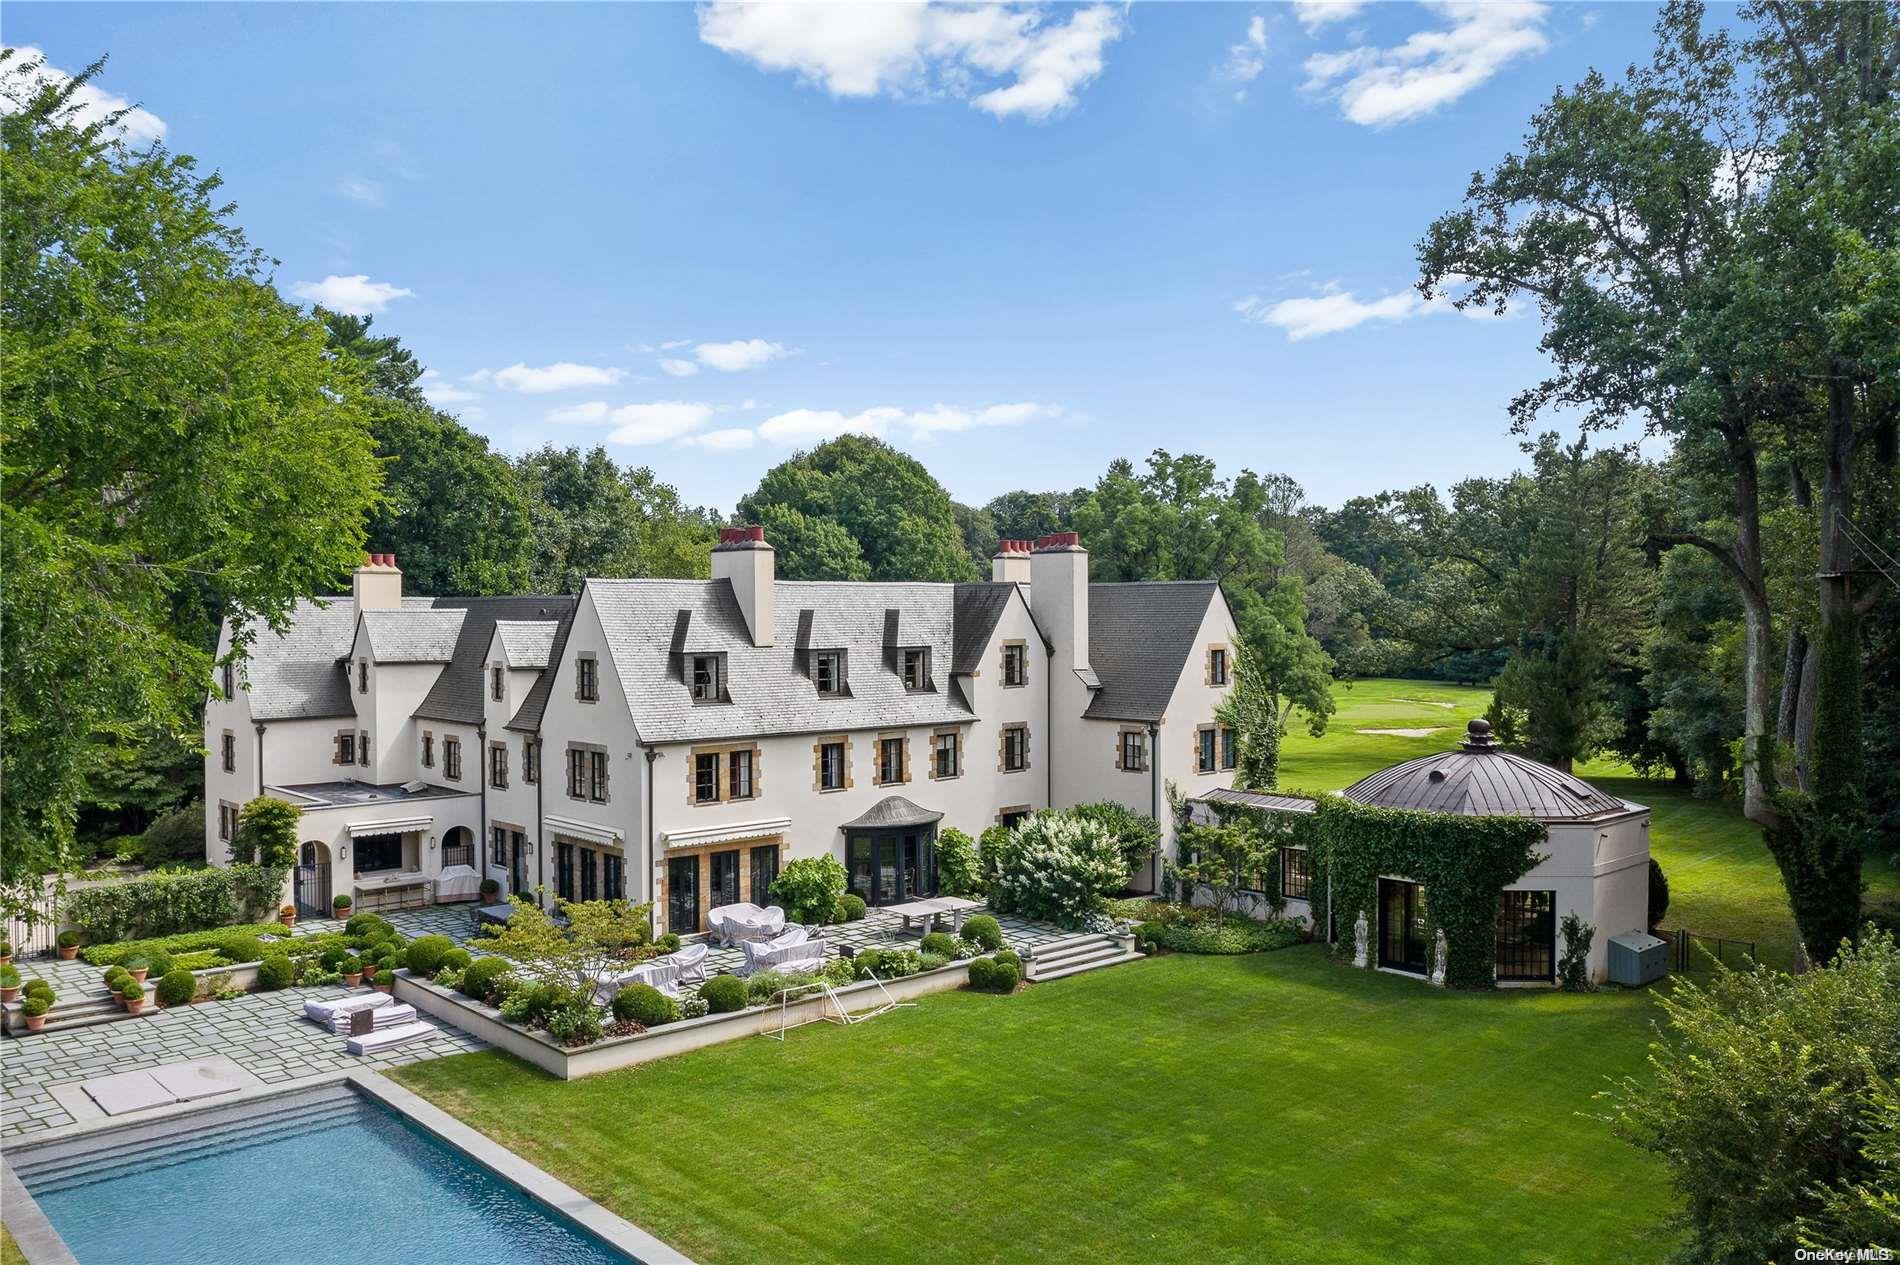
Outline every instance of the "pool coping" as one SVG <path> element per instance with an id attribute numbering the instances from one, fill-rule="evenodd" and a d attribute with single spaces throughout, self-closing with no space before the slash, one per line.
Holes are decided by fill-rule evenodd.
<path id="1" fill-rule="evenodd" d="M 551 1215 L 567 1221 L 642 1265 L 696 1265 L 689 1257 L 374 1070 L 350 1070 L 153 1109 L 133 1119 L 119 1118 L 81 1122 L 8 1145 L 9 1153 L 31 1152 L 123 1129 L 140 1128 L 186 1116 L 301 1094 L 326 1086 L 344 1087 L 390 1110 L 543 1207 Z M 4 1207 L 4 1221 L 29 1265 L 78 1265 L 75 1257 L 13 1169 L 10 1157 L 0 1154 L 0 1198 Z"/>

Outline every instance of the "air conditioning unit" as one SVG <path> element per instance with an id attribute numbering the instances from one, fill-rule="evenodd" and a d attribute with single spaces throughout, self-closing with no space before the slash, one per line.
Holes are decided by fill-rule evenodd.
<path id="1" fill-rule="evenodd" d="M 1643 932 L 1628 932 L 1611 937 L 1608 942 L 1608 975 L 1611 982 L 1628 986 L 1642 986 L 1668 974 L 1668 942 Z"/>
<path id="2" fill-rule="evenodd" d="M 419 793 L 427 789 L 429 785 L 427 782 L 420 780 L 412 780 L 402 784 L 402 789 L 407 793 Z"/>

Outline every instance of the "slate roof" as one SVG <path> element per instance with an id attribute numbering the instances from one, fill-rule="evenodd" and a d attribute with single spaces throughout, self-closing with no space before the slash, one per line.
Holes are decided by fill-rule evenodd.
<path id="1" fill-rule="evenodd" d="M 499 636 L 510 666 L 517 669 L 543 669 L 551 662 L 550 653 L 561 622 L 553 620 L 541 621 L 522 621 L 497 619 L 494 629 Z"/>
<path id="2" fill-rule="evenodd" d="M 551 670 L 545 670 L 538 675 L 517 711 L 504 727 L 513 731 L 532 733 L 539 731 L 555 673 Z M 570 605 L 562 614 L 557 623 L 549 651 L 548 663 L 555 666 L 564 658 L 567 639 L 575 605 Z"/>
<path id="3" fill-rule="evenodd" d="M 357 623 L 353 596 L 346 594 L 298 600 L 290 613 L 287 629 L 280 635 L 263 625 L 252 625 L 255 634 L 242 665 L 253 719 L 260 721 L 354 716 L 348 676 L 338 661 L 350 652 Z M 432 598 L 410 598 L 404 601 L 404 609 L 426 609 L 433 605 Z"/>
<path id="4" fill-rule="evenodd" d="M 466 612 L 461 609 L 415 608 L 373 609 L 364 611 L 362 621 L 374 661 L 380 664 L 448 663 L 453 655 Z"/>
<path id="5" fill-rule="evenodd" d="M 893 795 L 881 800 L 856 819 L 840 827 L 843 831 L 919 827 L 936 823 L 943 818 L 944 813 L 928 810 L 903 796 Z"/>
<path id="6" fill-rule="evenodd" d="M 1014 583 L 958 583 L 955 590 L 955 634 L 952 655 L 952 673 L 969 675 L 981 668 L 981 659 L 1002 613 L 1009 602 Z"/>
<path id="7" fill-rule="evenodd" d="M 453 655 L 426 697 L 413 714 L 419 718 L 478 725 L 484 716 L 483 685 L 485 659 L 497 620 L 543 622 L 552 617 L 566 618 L 577 600 L 572 595 L 436 598 L 432 603 L 436 609 L 466 609 Z"/>
<path id="8" fill-rule="evenodd" d="M 1214 581 L 1147 582 L 1089 585 L 1089 661 L 1101 684 L 1083 715 L 1088 718 L 1160 722 L 1195 646 L 1197 634 L 1219 587 Z"/>
<path id="9" fill-rule="evenodd" d="M 1560 770 L 1491 746 L 1474 746 L 1469 739 L 1459 750 L 1414 758 L 1368 776 L 1341 792 L 1345 797 L 1369 805 L 1471 816 L 1500 815 L 1521 816 L 1544 822 L 1580 821 L 1639 810 L 1634 806 Z M 1473 728 L 1473 736 L 1488 739 L 1488 725 L 1482 736 Z"/>

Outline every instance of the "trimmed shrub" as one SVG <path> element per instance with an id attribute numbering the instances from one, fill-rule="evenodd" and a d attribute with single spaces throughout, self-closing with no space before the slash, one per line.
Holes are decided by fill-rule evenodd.
<path id="1" fill-rule="evenodd" d="M 1017 969 L 1020 974 L 1022 967 L 1022 961 L 1020 957 L 1014 950 L 1006 949 L 994 953 L 994 958 L 996 962 L 1009 965 Z"/>
<path id="2" fill-rule="evenodd" d="M 981 991 L 1004 993 L 1013 992 L 1020 980 L 1020 971 L 1017 965 L 991 958 L 978 958 L 971 961 L 969 969 L 969 981 L 972 988 Z"/>
<path id="3" fill-rule="evenodd" d="M 144 982 L 128 976 L 121 983 L 118 991 L 121 996 L 130 999 L 143 999 L 147 996 Z"/>
<path id="4" fill-rule="evenodd" d="M 223 936 L 213 949 L 227 961 L 234 965 L 260 961 L 265 952 L 264 942 L 256 935 L 243 932 L 235 932 Z"/>
<path id="5" fill-rule="evenodd" d="M 854 893 L 847 892 L 839 899 L 839 907 L 846 922 L 863 920 L 867 914 L 867 906 L 863 898 Z"/>
<path id="6" fill-rule="evenodd" d="M 261 959 L 257 972 L 257 990 L 262 991 L 276 991 L 290 986 L 295 981 L 296 969 L 289 956 L 280 952 L 274 952 Z"/>
<path id="7" fill-rule="evenodd" d="M 732 975 L 721 974 L 713 977 L 700 987 L 699 996 L 704 999 L 712 1013 L 731 1013 L 745 1008 L 747 1000 L 747 989 L 744 981 Z"/>
<path id="8" fill-rule="evenodd" d="M 381 969 L 376 972 L 371 981 L 375 985 L 386 988 L 393 985 L 395 978 L 394 971 L 387 969 Z"/>
<path id="9" fill-rule="evenodd" d="M 920 952 L 933 954 L 946 959 L 955 957 L 957 947 L 956 938 L 944 932 L 932 931 L 922 937 L 919 944 Z"/>
<path id="10" fill-rule="evenodd" d="M 612 1011 L 616 1019 L 623 1022 L 637 1022 L 650 1029 L 674 1021 L 679 1017 L 677 1003 L 657 989 L 644 983 L 626 985 L 615 994 L 612 1004 Z"/>
<path id="11" fill-rule="evenodd" d="M 345 893 L 336 895 L 332 900 L 333 911 L 340 915 L 346 913 L 353 905 L 353 895 Z"/>
<path id="12" fill-rule="evenodd" d="M 76 949 L 84 943 L 84 936 L 78 930 L 70 929 L 59 933 L 56 942 L 58 947 L 62 949 Z"/>
<path id="13" fill-rule="evenodd" d="M 460 991 L 472 998 L 485 1001 L 493 992 L 496 981 L 508 973 L 509 965 L 506 960 L 498 957 L 488 956 L 473 960 L 463 971 Z"/>
<path id="14" fill-rule="evenodd" d="M 72 892 L 65 915 L 90 942 L 101 943 L 166 936 L 221 927 L 276 910 L 276 898 L 289 871 L 286 867 L 233 866 L 176 873 L 161 873 Z"/>
<path id="15" fill-rule="evenodd" d="M 467 969 L 472 964 L 472 955 L 466 950 L 458 947 L 451 949 L 442 956 L 439 969 L 451 969 L 459 972 Z"/>
<path id="16" fill-rule="evenodd" d="M 228 926 L 147 939 L 109 942 L 89 942 L 79 955 L 82 960 L 100 967 L 122 962 L 134 956 L 147 956 L 154 947 L 173 954 L 219 948 L 240 937 L 255 943 L 260 935 L 269 934 L 282 936 L 285 930 L 275 922 Z M 254 956 L 245 961 L 259 960 Z"/>
<path id="17" fill-rule="evenodd" d="M 393 925 L 379 915 L 372 912 L 359 912 L 351 915 L 345 922 L 345 934 L 370 938 L 372 931 L 394 933 Z"/>
<path id="18" fill-rule="evenodd" d="M 1211 955 L 1234 955 L 1279 950 L 1303 942 L 1306 934 L 1298 923 L 1282 919 L 1256 920 L 1237 915 L 1217 919 L 1210 916 L 1188 917 L 1173 921 L 1144 923 L 1137 931 L 1138 944 L 1145 932 L 1151 934 L 1155 943 L 1178 952 Z"/>
<path id="19" fill-rule="evenodd" d="M 156 988 L 157 1001 L 162 1005 L 173 1006 L 190 1002 L 197 992 L 197 979 L 190 971 L 175 969 L 161 976 Z"/>
<path id="20" fill-rule="evenodd" d="M 30 994 L 25 996 L 21 1004 L 22 1013 L 28 1017 L 39 1017 L 45 1015 L 51 1007 L 53 999 L 45 994 Z"/>
<path id="21" fill-rule="evenodd" d="M 981 894 L 983 887 L 977 844 L 966 832 L 950 826 L 939 833 L 936 845 L 940 887 L 944 894 L 955 896 L 973 896 Z"/>
<path id="22" fill-rule="evenodd" d="M 318 959 L 325 970 L 338 971 L 346 959 L 350 956 L 345 947 L 339 944 L 332 944 L 322 949 L 318 955 Z"/>
<path id="23" fill-rule="evenodd" d="M 123 980 L 130 978 L 130 974 L 123 966 L 115 964 L 104 971 L 102 977 L 102 981 L 110 991 L 117 993 Z"/>
<path id="24" fill-rule="evenodd" d="M 677 933 L 667 932 L 660 936 L 656 943 L 663 953 L 670 954 L 678 951 L 681 946 L 681 939 Z"/>
<path id="25" fill-rule="evenodd" d="M 822 856 L 798 858 L 787 864 L 771 884 L 770 896 L 785 909 L 788 920 L 806 924 L 824 924 L 834 921 L 838 913 L 840 899 L 845 893 L 849 877 L 842 863 L 828 853 Z"/>
<path id="26" fill-rule="evenodd" d="M 342 975 L 360 975 L 364 969 L 364 965 L 360 958 L 353 955 L 343 958 L 338 969 Z"/>
<path id="27" fill-rule="evenodd" d="M 456 948 L 454 942 L 445 935 L 425 935 L 411 942 L 405 951 L 404 963 L 411 971 L 424 976 L 432 976 L 441 965 L 446 954 Z"/>
<path id="28" fill-rule="evenodd" d="M 43 994 L 50 997 L 54 995 L 54 991 L 47 981 L 38 977 L 34 977 L 25 981 L 22 991 L 22 997 L 31 997 L 39 994 Z"/>
<path id="29" fill-rule="evenodd" d="M 995 917 L 987 914 L 980 914 L 967 919 L 962 926 L 959 933 L 962 939 L 992 952 L 1002 948 L 1004 942 L 999 922 Z"/>
<path id="30" fill-rule="evenodd" d="M 144 955 L 147 961 L 149 976 L 155 979 L 162 976 L 171 970 L 173 965 L 173 959 L 171 954 L 162 948 L 155 947 L 147 951 Z"/>
<path id="31" fill-rule="evenodd" d="M 600 1039 L 603 1033 L 603 1025 L 599 1011 L 586 998 L 571 998 L 549 1016 L 547 1024 L 548 1033 L 563 1045 L 574 1046 L 589 1044 Z"/>
<path id="32" fill-rule="evenodd" d="M 567 998 L 562 990 L 555 985 L 543 983 L 521 987 L 513 991 L 503 1002 L 500 1008 L 501 1016 L 509 1022 L 529 1027 L 543 1027 Z"/>
<path id="33" fill-rule="evenodd" d="M 127 959 L 124 963 L 127 973 L 136 975 L 142 971 L 149 976 L 150 972 L 150 960 L 142 954 Z"/>

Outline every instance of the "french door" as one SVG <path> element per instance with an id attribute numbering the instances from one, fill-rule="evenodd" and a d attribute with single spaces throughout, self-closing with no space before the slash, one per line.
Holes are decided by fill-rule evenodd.
<path id="1" fill-rule="evenodd" d="M 853 835 L 847 843 L 847 865 L 850 889 L 872 906 L 899 903 L 917 897 L 937 894 L 938 882 L 934 832 L 891 831 Z"/>
<path id="2" fill-rule="evenodd" d="M 764 907 L 770 903 L 770 889 L 779 871 L 779 847 L 775 845 L 760 845 L 750 848 L 749 855 L 751 902 Z"/>
<path id="3" fill-rule="evenodd" d="M 1556 922 L 1553 891 L 1530 891 L 1508 890 L 1500 893 L 1496 933 L 1496 979 L 1501 980 L 1554 982 L 1555 977 L 1556 947 Z"/>
<path id="4" fill-rule="evenodd" d="M 668 860 L 667 929 L 675 934 L 684 935 L 698 932 L 700 922 L 699 887 L 699 860 L 697 856 L 672 857 Z"/>
<path id="5" fill-rule="evenodd" d="M 708 908 L 717 908 L 739 902 L 739 862 L 740 854 L 736 849 L 712 854 L 710 858 L 710 890 L 708 896 Z"/>
<path id="6" fill-rule="evenodd" d="M 1379 966 L 1420 974 L 1427 974 L 1429 959 L 1425 891 L 1418 883 L 1382 878 L 1379 882 L 1380 911 L 1379 930 Z"/>

